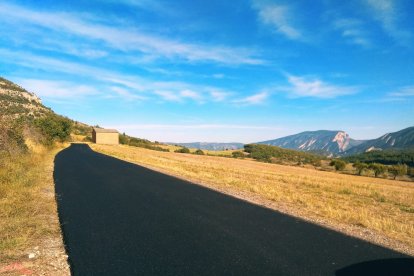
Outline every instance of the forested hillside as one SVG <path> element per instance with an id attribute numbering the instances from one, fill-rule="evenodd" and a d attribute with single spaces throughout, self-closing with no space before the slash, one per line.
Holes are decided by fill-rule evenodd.
<path id="1" fill-rule="evenodd" d="M 311 164 L 315 166 L 320 166 L 321 160 L 325 159 L 325 157 L 318 155 L 294 150 L 284 149 L 279 147 L 267 145 L 259 144 L 248 144 L 244 146 L 245 153 L 248 153 L 248 157 L 250 157 L 259 161 L 275 163 L 284 164 L 296 164 L 294 165 L 303 164 Z"/>
<path id="2" fill-rule="evenodd" d="M 355 162 L 374 163 L 378 163 L 388 165 L 401 164 L 405 164 L 411 167 L 414 167 L 414 149 L 401 150 L 397 150 L 389 149 L 391 150 L 365 152 L 360 154 L 349 156 L 342 158 L 344 161 L 355 163 Z"/>

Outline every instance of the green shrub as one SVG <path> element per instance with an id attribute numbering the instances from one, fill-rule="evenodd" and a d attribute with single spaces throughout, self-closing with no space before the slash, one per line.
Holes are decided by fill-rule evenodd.
<path id="1" fill-rule="evenodd" d="M 357 174 L 360 175 L 362 175 L 364 171 L 368 169 L 368 164 L 360 162 L 357 162 L 353 164 L 353 167 L 357 170 Z"/>
<path id="2" fill-rule="evenodd" d="M 394 179 L 398 178 L 396 177 L 398 176 L 402 176 L 406 174 L 407 174 L 408 168 L 409 167 L 405 164 L 398 164 L 396 165 L 392 165 L 388 170 L 393 176 L 394 174 Z"/>
<path id="3" fill-rule="evenodd" d="M 121 144 L 126 143 L 131 146 L 139 147 L 148 149 L 153 150 L 159 151 L 168 152 L 169 150 L 155 145 L 151 142 L 149 140 L 132 137 L 127 136 L 124 134 L 122 135 L 120 135 L 120 142 L 122 138 L 123 139 L 126 139 L 121 142 Z"/>
<path id="4" fill-rule="evenodd" d="M 347 163 L 346 162 L 342 160 L 335 159 L 330 162 L 330 166 L 334 166 L 336 171 L 341 171 L 345 169 Z"/>
<path id="5" fill-rule="evenodd" d="M 129 140 L 125 133 L 124 133 L 120 135 L 119 136 L 119 143 L 122 144 L 128 144 L 129 142 Z"/>
<path id="6" fill-rule="evenodd" d="M 47 114 L 46 116 L 39 118 L 35 120 L 35 124 L 45 138 L 45 144 L 49 145 L 54 144 L 52 143 L 56 141 L 63 142 L 69 140 L 72 128 L 72 121 L 66 118 L 59 116 L 55 114 Z"/>
<path id="7" fill-rule="evenodd" d="M 244 158 L 245 156 L 243 152 L 239 151 L 236 151 L 232 152 L 232 157 L 235 158 Z"/>
<path id="8" fill-rule="evenodd" d="M 371 163 L 373 164 L 369 164 L 368 167 L 369 168 L 374 171 L 375 178 L 376 177 L 377 177 L 386 173 L 387 169 L 387 167 L 385 165 L 377 163 Z"/>
<path id="9" fill-rule="evenodd" d="M 205 155 L 205 154 L 201 149 L 197 149 L 194 153 L 194 154 L 199 155 Z"/>
<path id="10" fill-rule="evenodd" d="M 177 153 L 190 153 L 190 151 L 187 147 L 183 147 L 174 151 Z"/>
<path id="11" fill-rule="evenodd" d="M 408 170 L 408 174 L 407 172 L 408 175 L 413 177 L 414 175 L 414 167 L 410 167 Z"/>
<path id="12" fill-rule="evenodd" d="M 26 152 L 28 149 L 25 143 L 24 135 L 23 134 L 23 130 L 24 124 L 22 120 L 18 120 L 12 123 L 4 121 L 0 119 L 0 154 L 4 153 L 11 154 L 22 152 Z"/>

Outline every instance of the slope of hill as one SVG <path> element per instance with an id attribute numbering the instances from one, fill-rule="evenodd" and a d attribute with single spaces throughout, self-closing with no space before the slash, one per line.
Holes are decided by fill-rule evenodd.
<path id="1" fill-rule="evenodd" d="M 319 130 L 317 131 L 308 131 L 293 135 L 288 136 L 281 138 L 260 142 L 257 144 L 262 144 L 271 145 L 291 149 L 303 151 L 311 151 L 320 153 L 324 153 L 326 155 L 336 155 L 340 154 L 344 152 L 348 149 L 353 147 L 363 142 L 362 141 L 358 141 L 350 138 L 348 134 L 343 131 L 339 131 Z"/>
<path id="2" fill-rule="evenodd" d="M 50 109 L 44 106 L 39 98 L 34 94 L 29 92 L 23 88 L 5 79 L 0 77 L 0 114 L 4 118 L 15 119 L 21 116 L 30 117 L 34 118 L 39 117 L 46 113 L 50 112 Z"/>
<path id="3" fill-rule="evenodd" d="M 56 141 L 64 141 L 69 139 L 74 127 L 81 129 L 81 125 L 69 119 L 54 113 L 51 109 L 44 106 L 39 98 L 34 94 L 29 92 L 23 88 L 3 78 L 0 78 L 0 154 L 14 154 L 26 151 L 28 144 L 42 144 L 47 146 L 51 145 Z"/>
<path id="4" fill-rule="evenodd" d="M 344 153 L 348 155 L 372 151 L 376 150 L 395 149 L 407 149 L 414 148 L 414 127 L 410 127 L 396 132 L 386 134 L 376 139 L 369 140 L 359 145 L 351 148 Z"/>
<path id="5" fill-rule="evenodd" d="M 233 143 L 220 143 L 200 142 L 194 142 L 190 143 L 168 143 L 166 144 L 183 146 L 189 148 L 194 148 L 204 150 L 220 151 L 225 150 L 234 150 L 243 148 L 244 144 L 235 142 Z"/>

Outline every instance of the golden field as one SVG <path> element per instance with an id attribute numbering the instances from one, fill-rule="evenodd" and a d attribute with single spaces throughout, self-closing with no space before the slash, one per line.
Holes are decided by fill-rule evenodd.
<path id="1" fill-rule="evenodd" d="M 320 171 L 314 169 L 263 163 L 247 160 L 210 156 L 202 156 L 169 152 L 161 152 L 122 145 L 112 146 L 91 144 L 91 147 L 96 151 L 106 154 L 131 162 L 142 165 L 210 187 L 286 213 L 301 217 L 337 230 L 375 242 L 410 254 L 414 254 L 414 183 Z"/>

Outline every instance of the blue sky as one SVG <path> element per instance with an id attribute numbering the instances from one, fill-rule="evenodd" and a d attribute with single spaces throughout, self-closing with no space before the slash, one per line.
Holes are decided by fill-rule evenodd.
<path id="1" fill-rule="evenodd" d="M 414 20 L 410 11 L 414 11 L 414 2 L 410 0 L 308 1 L 274 1 L 250 0 L 230 1 L 178 0 L 172 1 L 150 0 L 44 1 L 0 1 L 0 74 L 40 96 L 45 104 L 61 114 L 89 124 L 115 128 L 134 136 L 161 141 L 187 142 L 191 141 L 252 142 L 276 138 L 303 131 L 324 129 L 345 130 L 355 139 L 375 138 L 385 133 L 414 125 Z"/>

